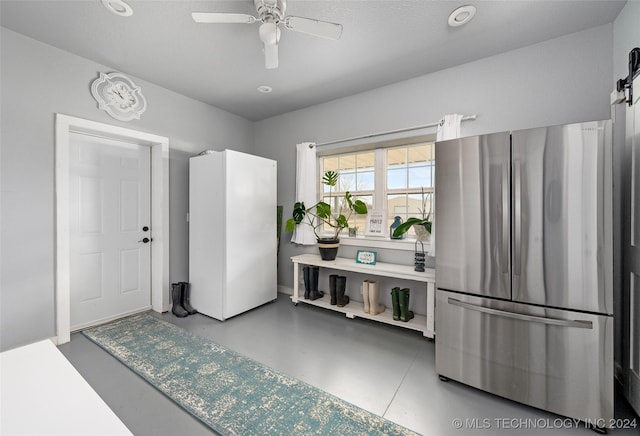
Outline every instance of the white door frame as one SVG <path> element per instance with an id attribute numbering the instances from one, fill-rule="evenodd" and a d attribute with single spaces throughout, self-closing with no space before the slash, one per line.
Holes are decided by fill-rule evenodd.
<path id="1" fill-rule="evenodd" d="M 69 178 L 69 133 L 74 132 L 95 135 L 107 138 L 124 140 L 150 146 L 151 150 L 151 220 L 153 228 L 153 242 L 151 246 L 151 301 L 152 309 L 157 312 L 166 312 L 169 308 L 169 142 L 168 138 L 138 131 L 60 114 L 55 115 L 55 148 L 56 170 L 55 190 L 56 204 L 56 328 L 57 336 L 55 342 L 59 345 L 70 341 L 70 281 Z"/>

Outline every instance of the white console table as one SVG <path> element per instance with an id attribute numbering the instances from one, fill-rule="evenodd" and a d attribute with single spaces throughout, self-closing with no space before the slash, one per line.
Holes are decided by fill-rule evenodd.
<path id="1" fill-rule="evenodd" d="M 319 255 L 311 254 L 304 254 L 291 257 L 294 267 L 294 284 L 292 301 L 295 305 L 300 302 L 344 313 L 350 319 L 357 317 L 369 319 L 405 328 L 421 331 L 426 338 L 434 338 L 435 275 L 435 270 L 427 268 L 425 272 L 416 272 L 412 266 L 394 264 L 378 262 L 374 265 L 360 264 L 353 259 L 339 257 L 332 261 L 323 261 Z M 369 275 L 389 277 L 420 282 L 425 284 L 427 294 L 425 316 L 416 314 L 412 320 L 405 322 L 393 319 L 392 310 L 387 310 L 379 315 L 372 315 L 364 312 L 363 303 L 351 300 L 348 305 L 341 307 L 330 304 L 329 292 L 325 292 L 325 296 L 315 300 L 304 299 L 299 292 L 300 265 L 317 266 L 336 270 L 347 271 Z"/>
<path id="2" fill-rule="evenodd" d="M 0 353 L 1 382 L 0 387 L 1 406 L 0 411 L 0 434 L 7 436 L 11 435 L 118 436 L 134 436 L 131 432 L 50 340 L 45 340 Z"/>

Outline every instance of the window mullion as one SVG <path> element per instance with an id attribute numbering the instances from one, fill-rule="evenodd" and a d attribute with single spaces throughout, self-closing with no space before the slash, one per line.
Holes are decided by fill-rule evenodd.
<path id="1" fill-rule="evenodd" d="M 375 192 L 373 200 L 374 208 L 377 209 L 386 209 L 386 149 L 382 148 L 375 149 Z"/>

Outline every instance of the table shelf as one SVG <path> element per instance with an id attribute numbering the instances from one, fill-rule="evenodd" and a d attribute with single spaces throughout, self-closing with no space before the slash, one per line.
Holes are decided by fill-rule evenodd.
<path id="1" fill-rule="evenodd" d="M 425 337 L 432 339 L 435 335 L 434 326 L 435 282 L 435 270 L 427 268 L 425 272 L 416 272 L 412 266 L 378 262 L 374 265 L 359 264 L 353 259 L 339 257 L 332 261 L 323 261 L 319 255 L 308 254 L 290 257 L 294 265 L 294 294 L 291 298 L 294 304 L 303 303 L 343 313 L 349 318 L 353 319 L 357 317 L 376 321 L 422 332 Z M 415 281 L 425 283 L 427 295 L 426 315 L 415 315 L 413 319 L 407 322 L 394 320 L 392 308 L 387 307 L 384 313 L 373 315 L 364 312 L 363 303 L 351 300 L 348 305 L 341 307 L 330 304 L 329 292 L 325 292 L 324 297 L 315 300 L 303 299 L 299 292 L 300 265 L 317 266 L 337 270 L 353 272 L 373 276 L 381 276 Z"/>

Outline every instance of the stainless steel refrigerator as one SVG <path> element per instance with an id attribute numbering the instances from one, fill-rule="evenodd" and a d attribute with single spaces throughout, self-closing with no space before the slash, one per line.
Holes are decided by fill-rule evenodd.
<path id="1" fill-rule="evenodd" d="M 612 244 L 611 121 L 600 121 L 456 139 L 436 143 L 436 212 L 435 229 L 438 246 L 436 257 L 436 370 L 440 375 L 522 403 L 604 427 L 614 415 Z"/>

